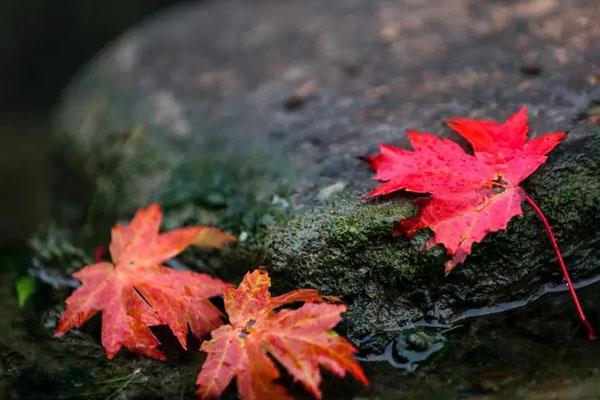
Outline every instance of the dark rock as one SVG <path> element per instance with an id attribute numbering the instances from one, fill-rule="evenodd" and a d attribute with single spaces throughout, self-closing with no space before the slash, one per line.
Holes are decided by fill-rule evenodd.
<path id="1" fill-rule="evenodd" d="M 359 157 L 374 151 L 379 142 L 405 145 L 404 128 L 449 134 L 442 121 L 451 115 L 502 119 L 527 103 L 533 132 L 571 130 L 567 139 L 525 186 L 550 218 L 575 278 L 594 276 L 600 268 L 600 233 L 600 128 L 578 118 L 595 99 L 593 61 L 600 59 L 600 13 L 595 0 L 579 1 L 566 8 L 554 1 L 505 2 L 453 1 L 440 8 L 436 2 L 339 0 L 324 2 L 312 0 L 298 2 L 229 0 L 208 2 L 176 9 L 129 32 L 94 63 L 70 87 L 60 113 L 64 147 L 79 159 L 88 175 L 95 178 L 93 220 L 108 223 L 155 199 L 167 209 L 167 223 L 212 222 L 241 236 L 242 242 L 219 258 L 202 259 L 203 265 L 220 275 L 239 280 L 243 271 L 262 263 L 274 274 L 275 291 L 299 287 L 315 287 L 328 294 L 341 294 L 351 306 L 344 329 L 354 338 L 375 331 L 398 328 L 419 320 L 452 320 L 468 309 L 534 296 L 548 284 L 560 284 L 561 276 L 542 226 L 526 206 L 525 217 L 512 221 L 506 231 L 489 235 L 458 270 L 443 277 L 444 249 L 421 250 L 426 231 L 411 240 L 390 238 L 393 222 L 415 212 L 403 198 L 370 203 L 358 199 L 372 187 L 371 173 Z M 533 79 L 525 77 L 524 62 L 544 70 Z M 91 224 L 90 230 L 106 232 L 107 225 Z"/>

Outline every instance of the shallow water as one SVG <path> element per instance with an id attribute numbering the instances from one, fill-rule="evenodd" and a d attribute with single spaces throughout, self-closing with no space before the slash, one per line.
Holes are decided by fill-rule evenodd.
<path id="1" fill-rule="evenodd" d="M 367 390 L 349 379 L 341 380 L 325 375 L 325 399 L 548 399 L 590 399 L 600 397 L 600 373 L 597 367 L 600 351 L 598 343 L 588 341 L 567 293 L 549 293 L 534 302 L 515 303 L 470 311 L 463 317 L 447 325 L 431 321 L 415 323 L 413 327 L 390 333 L 394 339 L 384 347 L 384 352 L 374 350 L 382 345 L 370 336 L 359 344 L 363 364 L 372 384 Z M 79 332 L 71 333 L 60 339 L 52 338 L 52 331 L 68 286 L 57 289 L 37 278 L 38 284 L 35 293 L 21 309 L 17 304 L 13 283 L 31 267 L 29 250 L 24 247 L 3 248 L 0 259 L 0 313 L 4 320 L 0 328 L 0 350 L 2 357 L 0 372 L 0 398 L 32 399 L 111 398 L 189 398 L 193 395 L 194 378 L 204 357 L 197 351 L 185 352 L 177 347 L 167 335 L 162 336 L 167 343 L 166 350 L 171 356 L 168 363 L 140 358 L 123 352 L 112 362 L 104 359 L 98 336 L 98 320 L 90 322 Z M 600 303 L 600 285 L 595 283 L 579 291 L 593 322 L 598 323 L 598 307 Z M 293 391 L 302 398 L 302 392 L 296 384 Z M 235 398 L 231 389 L 226 397 Z"/>

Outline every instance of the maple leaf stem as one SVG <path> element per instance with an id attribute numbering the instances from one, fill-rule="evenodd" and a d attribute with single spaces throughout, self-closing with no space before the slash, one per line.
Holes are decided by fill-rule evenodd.
<path id="1" fill-rule="evenodd" d="M 525 193 L 525 199 L 534 210 L 544 226 L 548 235 L 565 279 L 577 310 L 579 316 L 586 328 L 588 333 L 588 340 L 596 340 L 594 329 L 587 319 L 580 302 L 569 274 L 568 269 L 564 261 L 553 231 L 545 215 L 537 204 L 529 195 Z"/>

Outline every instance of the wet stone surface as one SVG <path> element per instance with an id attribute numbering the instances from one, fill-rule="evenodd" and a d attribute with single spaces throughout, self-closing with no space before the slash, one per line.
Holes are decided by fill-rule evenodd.
<path id="1" fill-rule="evenodd" d="M 369 169 L 357 157 L 374 151 L 378 143 L 406 144 L 403 130 L 409 127 L 449 135 L 442 120 L 455 115 L 503 119 L 521 104 L 529 105 L 533 133 L 570 129 L 570 136 L 525 186 L 550 217 L 576 278 L 598 273 L 597 229 L 600 202 L 598 129 L 582 117 L 594 99 L 594 61 L 600 58 L 599 27 L 591 21 L 599 12 L 594 2 L 577 2 L 566 10 L 550 0 L 514 4 L 459 1 L 443 9 L 432 4 L 394 1 L 285 2 L 263 1 L 250 8 L 237 1 L 224 1 L 176 9 L 128 33 L 74 82 L 65 100 L 60 119 L 66 143 L 96 180 L 93 221 L 99 213 L 108 222 L 114 214 L 125 216 L 139 206 L 156 199 L 169 209 L 176 222 L 209 222 L 242 235 L 243 242 L 209 268 L 222 276 L 238 279 L 242 271 L 260 262 L 277 275 L 281 291 L 296 286 L 317 288 L 328 294 L 342 294 L 352 307 L 346 328 L 355 339 L 379 328 L 394 329 L 419 319 L 445 320 L 466 309 L 526 297 L 548 282 L 560 283 L 560 275 L 542 228 L 528 209 L 523 219 L 513 221 L 506 232 L 489 235 L 462 267 L 445 279 L 442 266 L 445 256 L 441 248 L 420 252 L 426 233 L 411 241 L 389 237 L 394 222 L 415 212 L 403 198 L 371 204 L 357 199 L 373 186 Z"/>
<path id="2" fill-rule="evenodd" d="M 451 323 L 469 310 L 529 298 L 562 281 L 542 225 L 525 205 L 525 217 L 511 221 L 508 230 L 487 236 L 463 265 L 444 278 L 442 248 L 420 251 L 428 236 L 425 231 L 411 240 L 390 237 L 394 222 L 415 213 L 409 201 L 401 196 L 370 203 L 358 199 L 372 187 L 371 172 L 358 157 L 375 151 L 379 142 L 407 146 L 404 130 L 410 128 L 455 137 L 443 125 L 443 119 L 453 116 L 503 119 L 523 104 L 529 105 L 532 136 L 547 131 L 570 130 L 566 140 L 524 186 L 549 217 L 576 280 L 597 276 L 600 268 L 600 181 L 600 128 L 598 124 L 600 33 L 597 1 L 576 1 L 564 8 L 559 1 L 487 2 L 460 0 L 439 7 L 437 2 L 344 0 L 288 2 L 227 0 L 193 4 L 165 13 L 128 32 L 77 78 L 69 88 L 59 114 L 60 146 L 68 162 L 67 169 L 77 171 L 84 185 L 63 185 L 64 207 L 56 213 L 77 245 L 91 250 L 92 244 L 105 243 L 110 225 L 150 201 L 160 201 L 166 211 L 165 229 L 192 223 L 214 224 L 238 235 L 241 242 L 220 254 L 189 251 L 178 262 L 235 281 L 253 266 L 264 265 L 273 275 L 275 292 L 298 287 L 315 287 L 327 294 L 341 295 L 351 307 L 340 329 L 362 347 L 364 358 L 393 358 L 392 363 L 411 365 L 426 353 L 431 363 L 402 380 L 379 363 L 367 364 L 375 383 L 366 398 L 429 398 L 465 396 L 504 396 L 505 387 L 517 381 L 526 397 L 539 388 L 525 385 L 536 368 L 545 363 L 562 377 L 559 363 L 549 362 L 551 349 L 581 340 L 572 308 L 565 296 L 557 296 L 557 310 L 551 317 L 538 307 L 536 316 Z M 527 354 L 527 366 L 516 372 L 505 369 L 530 349 L 540 335 L 545 338 L 538 354 Z M 57 349 L 74 339 L 92 347 L 95 330 L 89 326 L 81 337 L 74 335 L 51 343 Z M 589 385 L 600 391 L 588 376 L 563 376 L 565 388 Z M 73 271 L 70 262 L 53 261 L 45 266 L 59 277 Z M 357 389 L 346 382 L 330 389 L 331 398 L 346 398 Z M 158 364 L 124 355 L 117 365 L 130 375 L 134 363 Z M 556 338 L 549 338 L 541 325 L 555 323 Z M 59 305 L 69 289 L 51 290 Z M 182 367 L 191 377 L 190 366 L 178 366 L 164 372 L 171 377 Z M 513 349 L 503 364 L 500 348 Z M 439 371 L 451 369 L 451 384 Z M 541 376 L 535 384 L 546 385 L 549 374 Z M 467 377 L 490 373 L 473 383 Z M 587 343 L 577 343 L 585 354 Z"/>

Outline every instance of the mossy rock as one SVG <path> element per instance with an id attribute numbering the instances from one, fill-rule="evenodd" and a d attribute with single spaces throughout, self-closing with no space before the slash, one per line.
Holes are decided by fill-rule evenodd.
<path id="1" fill-rule="evenodd" d="M 60 141 L 71 162 L 91 181 L 89 196 L 78 199 L 83 211 L 71 220 L 85 223 L 87 237 L 104 236 L 116 218 L 125 218 L 150 201 L 160 201 L 166 210 L 166 226 L 209 222 L 239 235 L 241 242 L 221 254 L 186 253 L 188 264 L 237 281 L 245 271 L 262 264 L 275 275 L 275 292 L 305 286 L 343 296 L 351 307 L 343 329 L 355 339 L 372 331 L 397 329 L 420 320 L 451 321 L 469 309 L 536 296 L 547 285 L 560 284 L 561 276 L 542 226 L 526 206 L 525 217 L 513 220 L 506 231 L 488 235 L 463 265 L 445 278 L 442 265 L 446 257 L 442 248 L 421 251 L 427 231 L 411 240 L 389 236 L 394 222 L 415 212 L 407 199 L 397 198 L 368 203 L 359 198 L 372 187 L 370 170 L 359 158 L 384 141 L 406 146 L 404 128 L 425 129 L 451 135 L 442 125 L 443 119 L 454 115 L 503 119 L 524 103 L 528 105 L 534 135 L 543 131 L 570 130 L 569 136 L 525 185 L 550 218 L 576 280 L 597 274 L 600 268 L 599 234 L 596 228 L 600 223 L 600 130 L 590 116 L 598 92 L 588 67 L 600 54 L 594 17 L 600 17 L 595 1 L 584 1 L 570 7 L 566 14 L 559 6 L 529 7 L 465 0 L 453 2 L 442 9 L 400 1 L 360 2 L 307 0 L 302 2 L 256 1 L 250 8 L 241 0 L 207 2 L 177 8 L 129 32 L 106 51 L 70 86 L 59 114 Z M 559 45 L 545 26 L 549 23 L 562 29 Z"/>
<path id="2" fill-rule="evenodd" d="M 123 352 L 109 363 L 100 348 L 98 319 L 61 338 L 52 338 L 52 329 L 74 283 L 66 276 L 90 260 L 93 247 L 107 242 L 110 226 L 151 201 L 160 201 L 165 211 L 164 229 L 199 223 L 216 225 L 236 234 L 241 241 L 221 252 L 187 251 L 178 260 L 190 267 L 238 282 L 244 272 L 262 264 L 272 273 L 275 293 L 302 286 L 341 296 L 351 306 L 340 329 L 364 349 L 378 353 L 389 332 L 407 329 L 394 340 L 424 349 L 439 338 L 423 326 L 459 320 L 446 335 L 446 346 L 413 376 L 403 375 L 381 363 L 363 363 L 373 384 L 367 392 L 345 381 L 325 379 L 325 398 L 455 398 L 470 394 L 497 398 L 543 398 L 548 382 L 569 382 L 564 394 L 577 399 L 577 392 L 595 395 L 600 391 L 591 374 L 598 362 L 598 347 L 571 338 L 579 323 L 565 297 L 548 297 L 518 312 L 470 320 L 459 319 L 477 308 L 527 302 L 562 280 L 542 225 L 526 205 L 524 217 L 511 221 L 507 230 L 489 235 L 457 270 L 444 277 L 445 249 L 421 250 L 429 235 L 425 230 L 412 239 L 390 237 L 394 222 L 416 212 L 408 198 L 402 196 L 375 201 L 360 200 L 374 186 L 368 166 L 358 158 L 385 142 L 407 147 L 404 129 L 428 130 L 457 139 L 442 124 L 450 116 L 504 119 L 522 104 L 529 105 L 532 136 L 545 131 L 570 130 L 567 139 L 523 186 L 549 216 L 575 280 L 596 276 L 600 267 L 600 181 L 600 128 L 598 124 L 598 77 L 590 68 L 600 56 L 597 0 L 582 0 L 563 9 L 560 2 L 456 0 L 440 6 L 436 1 L 260 0 L 209 0 L 172 9 L 132 30 L 113 44 L 70 85 L 58 113 L 59 143 L 64 163 L 56 220 L 63 229 L 49 229 L 31 242 L 35 256 L 29 272 L 40 281 L 39 290 L 19 309 L 12 286 L 24 273 L 29 254 L 10 255 L 3 261 L 0 309 L 7 322 L 0 329 L 0 398 L 191 398 L 203 355 L 195 348 L 190 352 L 174 349 L 167 363 L 142 358 Z M 470 383 L 486 368 L 519 369 L 516 388 L 477 392 Z M 590 287 L 584 302 L 588 310 L 599 309 L 597 291 Z M 360 339 L 372 333 L 383 333 L 366 344 Z"/>

